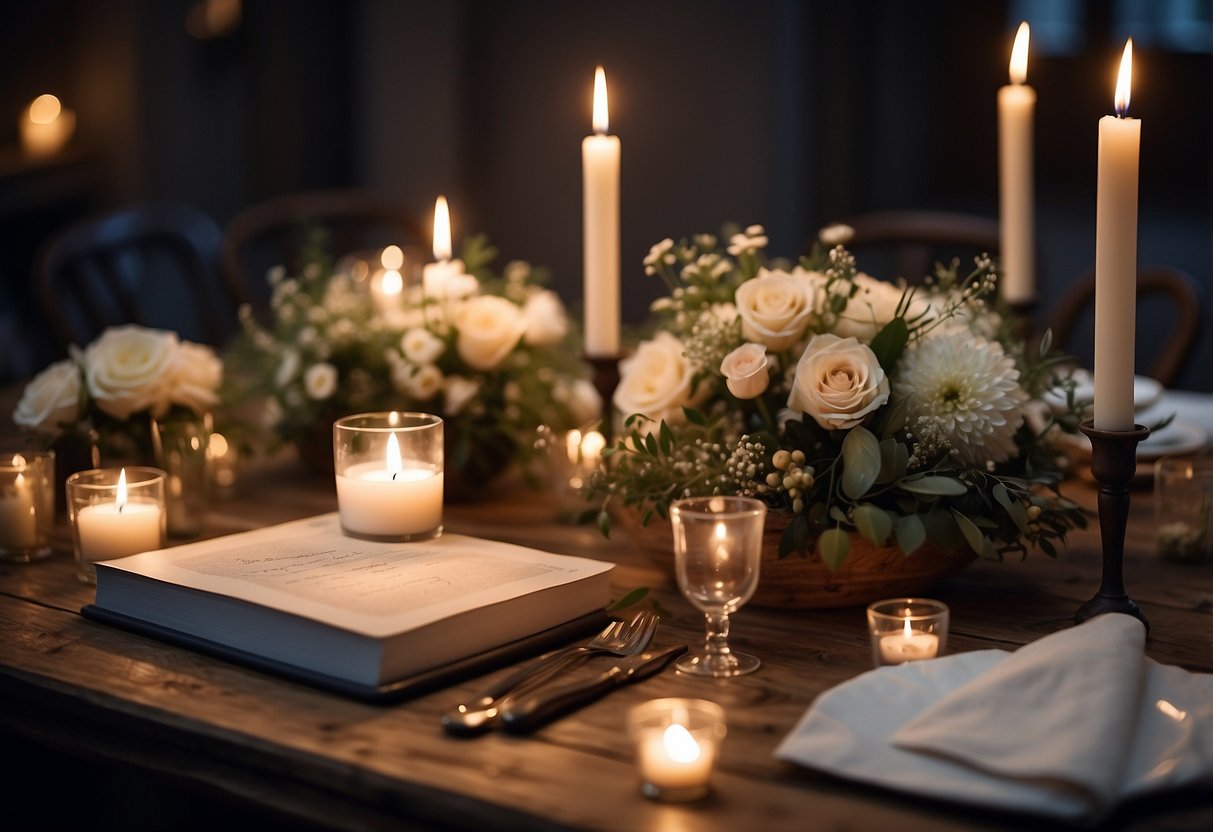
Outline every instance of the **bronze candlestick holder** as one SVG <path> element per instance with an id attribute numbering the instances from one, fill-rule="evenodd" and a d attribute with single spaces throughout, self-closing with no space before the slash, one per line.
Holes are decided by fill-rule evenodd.
<path id="1" fill-rule="evenodd" d="M 1102 547 L 1103 569 L 1101 584 L 1096 595 L 1080 607 L 1075 616 L 1076 623 L 1081 623 L 1099 614 L 1110 612 L 1120 612 L 1136 617 L 1149 629 L 1149 622 L 1136 603 L 1128 596 L 1123 580 L 1123 552 L 1130 502 L 1128 484 L 1136 472 L 1136 447 L 1149 435 L 1149 429 L 1139 424 L 1126 431 L 1109 431 L 1095 428 L 1093 420 L 1086 420 L 1078 428 L 1092 441 L 1091 471 L 1099 486 L 1098 511 Z"/>
<path id="2" fill-rule="evenodd" d="M 613 433 L 612 418 L 612 401 L 614 393 L 620 379 L 619 362 L 624 356 L 620 354 L 597 356 L 583 354 L 582 358 L 593 369 L 593 376 L 592 381 L 602 400 L 603 414 L 603 432 L 609 439 Z"/>

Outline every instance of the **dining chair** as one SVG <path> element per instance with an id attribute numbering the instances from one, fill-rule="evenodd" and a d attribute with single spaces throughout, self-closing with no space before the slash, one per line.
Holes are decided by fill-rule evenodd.
<path id="1" fill-rule="evenodd" d="M 299 267 L 301 257 L 320 234 L 327 255 L 335 259 L 344 254 L 393 244 L 429 249 L 430 241 L 422 223 L 414 214 L 392 201 L 370 192 L 357 189 L 334 189 L 302 192 L 275 197 L 244 209 L 231 220 L 223 233 L 222 270 L 229 289 L 235 297 L 262 312 L 268 307 L 269 289 L 265 276 L 270 267 L 283 264 L 289 271 Z"/>
<path id="2" fill-rule="evenodd" d="M 238 327 L 235 305 L 222 284 L 218 269 L 222 233 L 208 216 L 188 204 L 169 201 L 147 201 L 75 223 L 57 233 L 43 246 L 36 261 L 35 282 L 39 305 L 59 345 L 87 344 L 108 326 L 131 323 L 174 330 L 187 339 L 220 346 Z"/>
<path id="3" fill-rule="evenodd" d="M 1137 370 L 1169 388 L 1178 382 L 1202 330 L 1202 298 L 1198 283 L 1188 274 L 1172 266 L 1152 265 L 1139 268 L 1137 282 Z M 1095 277 L 1093 270 L 1079 277 L 1058 301 L 1049 319 L 1055 346 L 1066 350 L 1087 366 L 1092 366 Z"/>
<path id="4" fill-rule="evenodd" d="M 847 246 L 855 252 L 865 251 L 864 264 L 877 263 L 880 268 L 888 269 L 888 277 L 903 277 L 911 284 L 917 284 L 932 271 L 935 261 L 947 263 L 954 257 L 971 257 L 986 253 L 995 256 L 999 249 L 999 225 L 996 219 L 975 215 L 953 212 L 914 210 L 887 210 L 856 215 L 839 221 L 854 229 L 854 234 Z"/>

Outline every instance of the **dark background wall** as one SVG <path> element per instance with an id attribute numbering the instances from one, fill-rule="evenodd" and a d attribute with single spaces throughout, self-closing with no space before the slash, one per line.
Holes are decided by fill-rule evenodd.
<path id="1" fill-rule="evenodd" d="M 642 274 L 641 261 L 651 243 L 736 222 L 766 224 L 773 254 L 794 256 L 819 226 L 852 213 L 889 208 L 933 208 L 997 215 L 996 88 L 1005 83 L 1010 39 L 1020 18 L 1034 24 L 1029 81 L 1038 91 L 1036 151 L 1039 280 L 1044 310 L 1093 262 L 1097 121 L 1112 109 L 1113 73 L 1125 36 L 1134 35 L 1136 50 L 1133 114 L 1143 119 L 1139 262 L 1167 262 L 1193 274 L 1213 297 L 1213 157 L 1210 139 L 1213 93 L 1209 0 L 1009 0 L 1002 2 L 871 0 L 691 0 L 588 2 L 476 0 L 244 0 L 232 31 L 208 37 L 189 31 L 201 0 L 53 0 L 37 4 L 5 4 L 0 16 L 0 381 L 28 376 L 59 354 L 42 327 L 29 289 L 35 253 L 48 236 L 76 218 L 151 197 L 193 202 L 223 225 L 241 208 L 279 193 L 354 184 L 380 191 L 428 218 L 437 192 L 451 199 L 456 235 L 485 230 L 509 257 L 551 266 L 558 289 L 575 311 L 581 296 L 580 140 L 589 130 L 593 68 L 604 64 L 610 89 L 611 129 L 623 143 L 624 322 L 637 328 L 659 286 Z M 16 151 L 16 115 L 44 90 L 57 93 L 79 118 L 72 150 L 52 162 L 31 164 Z M 1193 360 L 1183 386 L 1213 390 L 1212 362 Z M 1140 337 L 1163 324 L 1145 319 Z M 1213 356 L 1208 332 L 1199 349 Z"/>

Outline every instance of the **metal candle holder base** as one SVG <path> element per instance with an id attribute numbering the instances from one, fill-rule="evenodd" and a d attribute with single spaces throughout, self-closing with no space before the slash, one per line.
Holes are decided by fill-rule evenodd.
<path id="1" fill-rule="evenodd" d="M 1137 617 L 1149 630 L 1149 623 L 1135 602 L 1128 596 L 1123 579 L 1123 552 L 1130 502 L 1128 484 L 1136 472 L 1136 446 L 1149 435 L 1149 429 L 1139 424 L 1129 431 L 1109 431 L 1094 428 L 1093 420 L 1086 420 L 1078 427 L 1092 443 L 1091 464 L 1092 474 L 1099 485 L 1098 510 L 1103 557 L 1103 571 L 1100 589 L 1095 596 L 1080 607 L 1075 616 L 1076 623 L 1081 623 L 1101 613 L 1119 612 Z"/>

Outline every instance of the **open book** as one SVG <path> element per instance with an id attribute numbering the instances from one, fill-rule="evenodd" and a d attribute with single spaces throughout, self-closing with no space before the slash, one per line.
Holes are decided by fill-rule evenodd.
<path id="1" fill-rule="evenodd" d="M 391 690 L 392 684 L 467 665 L 469 660 L 500 655 L 512 646 L 540 649 L 536 636 L 571 639 L 570 627 L 588 617 L 604 620 L 612 564 L 552 554 L 520 546 L 455 535 L 414 543 L 370 542 L 342 535 L 336 513 L 98 563 L 96 600 L 83 614 L 355 695 Z"/>

